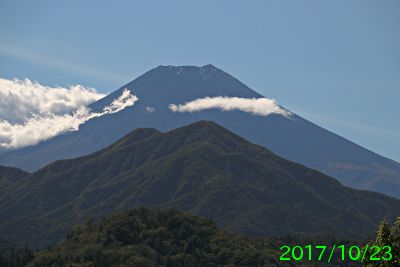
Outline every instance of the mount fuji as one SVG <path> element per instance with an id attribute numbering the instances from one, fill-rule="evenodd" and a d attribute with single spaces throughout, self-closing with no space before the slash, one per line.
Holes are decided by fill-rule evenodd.
<path id="1" fill-rule="evenodd" d="M 128 133 L 138 128 L 150 127 L 165 132 L 201 120 L 212 121 L 256 144 L 263 146 L 282 157 L 320 171 L 339 180 L 342 184 L 358 189 L 364 189 L 379 192 L 400 199 L 400 164 L 377 154 L 314 124 L 280 106 L 251 89 L 230 75 L 212 65 L 207 65 L 202 67 L 188 66 L 160 66 L 151 70 L 105 97 L 93 103 L 88 107 L 94 112 L 100 112 L 127 90 L 138 98 L 134 104 L 118 112 L 93 118 L 80 125 L 79 130 L 60 135 L 36 145 L 0 154 L 0 164 L 17 167 L 30 172 L 35 171 L 56 160 L 79 157 L 97 151 L 110 145 Z"/>

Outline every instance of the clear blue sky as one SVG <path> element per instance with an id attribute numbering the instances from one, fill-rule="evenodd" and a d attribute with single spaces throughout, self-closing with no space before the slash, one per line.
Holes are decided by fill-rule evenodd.
<path id="1" fill-rule="evenodd" d="M 212 64 L 237 78 L 254 90 L 269 98 L 275 98 L 280 105 L 319 125 L 377 153 L 400 162 L 400 1 L 340 1 L 169 1 L 2 1 L 0 3 L 0 78 L 28 78 L 47 86 L 63 86 L 79 84 L 94 88 L 103 93 L 112 92 L 147 71 L 159 65 L 201 65 Z"/>

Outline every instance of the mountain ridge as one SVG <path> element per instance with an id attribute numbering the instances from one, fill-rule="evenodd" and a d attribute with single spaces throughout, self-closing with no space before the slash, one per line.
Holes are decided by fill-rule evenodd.
<path id="1" fill-rule="evenodd" d="M 254 91 L 227 73 L 211 65 L 201 67 L 189 66 L 174 67 L 170 66 L 160 66 L 149 71 L 102 99 L 88 106 L 95 112 L 100 112 L 104 106 L 109 105 L 126 88 L 140 99 L 134 105 L 116 113 L 94 118 L 81 125 L 78 131 L 55 137 L 36 146 L 0 154 L 0 164 L 18 167 L 30 171 L 34 171 L 58 159 L 74 158 L 95 152 L 111 144 L 137 128 L 155 128 L 164 132 L 201 120 L 214 121 L 250 141 L 267 148 L 280 156 L 318 170 L 337 179 L 347 186 L 360 189 L 374 190 L 400 199 L 400 163 L 383 157 L 312 123 L 293 113 L 290 119 L 277 114 L 265 116 L 253 115 L 240 111 L 205 110 L 189 113 L 172 112 L 168 107 L 171 103 L 177 105 L 200 98 L 219 96 L 250 98 L 262 98 L 263 96 Z"/>
<path id="2" fill-rule="evenodd" d="M 400 200 L 377 193 L 344 187 L 338 181 L 319 172 L 280 157 L 263 147 L 253 144 L 216 123 L 201 121 L 163 133 L 152 129 L 137 129 L 109 147 L 89 155 L 74 159 L 57 161 L 17 181 L 3 190 L 0 199 L 0 235 L 8 240 L 43 246 L 60 242 L 62 234 L 71 225 L 83 221 L 89 217 L 100 218 L 120 210 L 136 207 L 142 204 L 154 207 L 174 206 L 215 220 L 219 226 L 235 233 L 243 233 L 253 236 L 290 233 L 301 236 L 323 235 L 334 231 L 338 237 L 364 238 L 366 233 L 372 233 L 382 219 L 394 220 L 400 212 Z M 41 235 L 44 229 L 51 229 L 48 233 Z"/>

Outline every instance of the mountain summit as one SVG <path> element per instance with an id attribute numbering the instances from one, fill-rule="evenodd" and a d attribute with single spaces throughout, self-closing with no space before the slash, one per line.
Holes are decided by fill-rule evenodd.
<path id="1" fill-rule="evenodd" d="M 0 155 L 0 164 L 18 167 L 28 171 L 34 171 L 58 159 L 67 159 L 89 154 L 105 147 L 137 128 L 150 127 L 165 132 L 201 120 L 213 121 L 254 143 L 266 147 L 280 156 L 318 170 L 339 180 L 345 185 L 356 188 L 377 191 L 400 199 L 400 164 L 370 151 L 354 143 L 324 129 L 292 113 L 288 117 L 289 111 L 267 99 L 259 100 L 264 97 L 225 72 L 211 65 L 201 67 L 189 66 L 160 66 L 151 70 L 102 99 L 88 106 L 95 112 L 100 112 L 122 94 L 125 88 L 138 97 L 135 104 L 116 113 L 94 118 L 81 125 L 78 131 L 61 135 L 32 147 L 28 147 Z M 270 104 L 269 112 L 259 111 L 257 109 L 264 109 Z"/>

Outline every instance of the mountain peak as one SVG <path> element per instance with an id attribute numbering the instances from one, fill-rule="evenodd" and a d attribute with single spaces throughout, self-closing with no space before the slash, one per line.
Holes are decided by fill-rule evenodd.
<path id="1" fill-rule="evenodd" d="M 172 65 L 160 65 L 156 68 L 189 68 L 187 67 L 192 68 L 210 68 L 219 69 L 217 68 L 213 65 L 212 64 L 208 64 L 206 65 L 205 65 L 201 67 L 199 67 L 191 65 L 174 66 Z"/>
<path id="2" fill-rule="evenodd" d="M 231 76 L 220 69 L 211 64 L 208 64 L 201 67 L 193 66 L 189 65 L 183 66 L 174 66 L 168 65 L 166 66 L 160 65 L 154 70 L 159 70 L 170 71 L 174 72 L 178 75 L 181 75 L 189 73 L 200 73 L 204 79 L 206 75 L 208 78 L 212 74 L 217 74 L 218 77 L 221 73 L 227 76 Z"/>
<path id="3" fill-rule="evenodd" d="M 157 109 L 155 102 L 158 102 L 159 106 L 165 107 L 174 102 L 179 104 L 199 98 L 221 96 L 225 96 L 245 98 L 260 98 L 262 96 L 249 88 L 245 85 L 227 73 L 211 64 L 200 67 L 196 66 L 165 66 L 161 65 L 156 68 L 151 70 L 135 80 L 122 87 L 119 92 L 126 88 L 136 95 L 140 100 L 138 104 L 150 101 L 145 105 L 150 105 Z"/>
<path id="4" fill-rule="evenodd" d="M 215 66 L 211 64 L 207 64 L 207 65 L 201 67 L 201 69 L 208 69 L 221 70 L 215 67 Z"/>
<path id="5" fill-rule="evenodd" d="M 202 66 L 160 66 L 149 71 L 110 94 L 88 106 L 95 113 L 102 113 L 105 108 L 111 105 L 127 90 L 139 99 L 132 106 L 128 106 L 119 112 L 92 118 L 80 126 L 78 131 L 72 132 L 57 136 L 38 145 L 0 154 L 0 164 L 20 167 L 28 171 L 34 171 L 57 159 L 72 158 L 92 153 L 110 145 L 136 128 L 153 128 L 165 132 L 201 120 L 213 121 L 256 144 L 266 147 L 275 153 L 288 159 L 319 170 L 341 180 L 343 184 L 361 189 L 375 190 L 400 199 L 400 164 L 382 157 L 324 129 L 319 127 L 296 115 L 290 118 L 276 114 L 265 116 L 243 111 L 247 108 L 251 109 L 253 104 L 241 105 L 254 98 L 265 98 L 260 94 L 254 91 L 228 73 L 210 64 Z M 234 98 L 248 99 L 234 105 L 242 109 L 223 109 L 227 104 L 219 101 L 219 97 Z M 180 106 L 185 108 L 175 109 Z"/>

